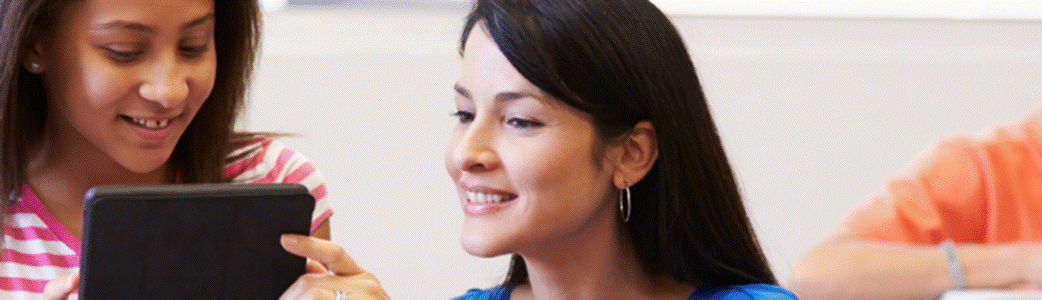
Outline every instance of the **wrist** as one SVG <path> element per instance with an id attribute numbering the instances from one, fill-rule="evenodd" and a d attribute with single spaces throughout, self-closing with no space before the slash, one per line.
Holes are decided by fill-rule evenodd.
<path id="1" fill-rule="evenodd" d="M 967 287 L 976 288 L 1000 289 L 1027 282 L 1034 282 L 1033 276 L 1039 271 L 1033 260 L 1035 249 L 1032 245 L 1020 244 L 1008 244 L 1006 245 L 962 245 L 958 247 L 958 252 L 963 269 Z"/>
<path id="2" fill-rule="evenodd" d="M 1039 270 L 1038 266 L 1035 262 L 1035 258 L 1038 254 L 1037 246 L 1024 244 L 1015 244 L 1008 248 L 1002 260 L 1005 265 L 1012 268 L 1012 283 L 1024 283 L 1035 282 Z"/>

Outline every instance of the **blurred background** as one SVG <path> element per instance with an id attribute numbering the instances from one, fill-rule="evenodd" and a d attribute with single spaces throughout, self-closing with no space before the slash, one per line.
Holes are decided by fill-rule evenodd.
<path id="1" fill-rule="evenodd" d="M 937 138 L 956 131 L 978 132 L 1027 112 L 1042 97 L 1042 2 L 761 2 L 652 0 L 670 16 L 685 39 L 745 197 L 746 205 L 769 261 L 782 283 L 795 259 L 830 233 L 845 212 L 879 189 L 885 179 Z M 459 72 L 459 37 L 470 0 L 378 0 L 338 1 L 292 0 L 265 2 L 264 40 L 243 129 L 296 134 L 284 141 L 308 156 L 325 175 L 336 215 L 332 220 L 333 240 L 346 248 L 361 265 L 376 274 L 394 299 L 448 299 L 474 287 L 487 288 L 503 280 L 508 258 L 481 259 L 469 256 L 459 247 L 458 232 L 462 217 L 455 190 L 443 167 L 443 153 L 450 128 L 454 125 L 453 87 Z"/>

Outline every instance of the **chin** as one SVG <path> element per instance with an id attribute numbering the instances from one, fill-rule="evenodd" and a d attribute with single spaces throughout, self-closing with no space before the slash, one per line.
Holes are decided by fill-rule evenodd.
<path id="1" fill-rule="evenodd" d="M 156 171 L 163 163 L 157 164 L 143 164 L 139 162 L 132 164 L 131 165 L 124 164 L 123 167 L 129 171 L 138 174 L 147 174 Z"/>
<path id="2" fill-rule="evenodd" d="M 150 153 L 136 157 L 131 157 L 120 163 L 124 168 L 131 172 L 139 174 L 147 174 L 155 171 L 167 163 L 171 156 L 171 151 L 162 151 L 162 153 Z"/>
<path id="3" fill-rule="evenodd" d="M 473 256 L 484 258 L 491 258 L 503 255 L 509 253 L 504 253 L 497 251 L 493 251 L 487 248 L 483 247 L 478 247 L 468 246 L 467 244 L 463 244 L 464 250 L 469 254 Z"/>
<path id="4" fill-rule="evenodd" d="M 488 237 L 480 234 L 468 234 L 465 230 L 461 237 L 461 246 L 467 253 L 473 256 L 485 258 L 490 258 L 512 253 L 511 251 L 507 251 L 503 245 L 496 243 L 494 239 Z"/>

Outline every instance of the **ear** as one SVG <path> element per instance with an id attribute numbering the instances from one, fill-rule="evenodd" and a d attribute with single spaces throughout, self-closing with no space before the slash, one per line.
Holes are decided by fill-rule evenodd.
<path id="1" fill-rule="evenodd" d="M 43 52 L 44 46 L 39 36 L 32 36 L 28 38 L 31 42 L 29 47 L 24 50 L 22 62 L 24 68 L 32 73 L 37 74 L 41 73 L 46 69 L 45 65 Z"/>
<path id="2" fill-rule="evenodd" d="M 654 127 L 650 121 L 641 121 L 634 126 L 631 130 L 617 146 L 619 153 L 615 162 L 617 166 L 613 175 L 613 180 L 616 188 L 622 189 L 631 186 L 643 179 L 655 164 L 658 157 L 657 137 Z"/>

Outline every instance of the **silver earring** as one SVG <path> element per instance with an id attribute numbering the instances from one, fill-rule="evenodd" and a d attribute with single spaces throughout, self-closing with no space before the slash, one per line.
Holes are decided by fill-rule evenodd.
<path id="1" fill-rule="evenodd" d="M 34 74 L 38 74 L 42 73 L 42 67 L 39 63 L 33 62 L 31 62 L 29 68 L 29 72 Z"/>
<path id="2" fill-rule="evenodd" d="M 631 196 L 630 189 L 628 183 L 624 179 L 624 184 L 626 187 L 620 190 L 619 205 L 620 211 L 620 215 L 622 218 L 624 223 L 628 222 L 630 219 L 632 207 L 631 202 Z"/>

